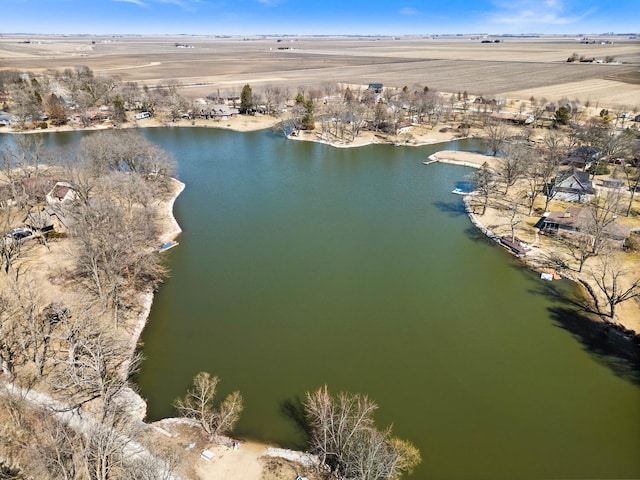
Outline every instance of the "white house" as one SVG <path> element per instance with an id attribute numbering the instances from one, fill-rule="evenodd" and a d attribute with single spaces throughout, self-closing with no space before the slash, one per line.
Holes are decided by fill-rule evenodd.
<path id="1" fill-rule="evenodd" d="M 46 194 L 46 199 L 48 204 L 61 204 L 71 202 L 77 200 L 77 194 L 73 187 L 70 183 L 64 182 L 57 182 L 50 192 Z"/>

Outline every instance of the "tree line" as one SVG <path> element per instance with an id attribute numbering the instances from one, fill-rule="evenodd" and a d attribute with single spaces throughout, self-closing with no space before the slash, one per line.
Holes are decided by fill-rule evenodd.
<path id="1" fill-rule="evenodd" d="M 353 141 L 364 129 L 389 135 L 398 135 L 405 126 L 416 125 L 434 129 L 440 123 L 455 124 L 460 136 L 465 136 L 472 126 L 484 129 L 508 106 L 504 99 L 479 92 L 461 92 L 443 93 L 423 85 L 406 85 L 402 87 L 385 87 L 379 90 L 361 86 L 330 82 L 314 86 L 300 86 L 293 90 L 286 86 L 267 84 L 254 89 L 249 83 L 238 89 L 234 88 L 212 92 L 203 100 L 211 105 L 227 104 L 237 108 L 241 114 L 265 114 L 282 118 L 280 127 L 283 131 L 316 129 L 325 140 L 347 143 Z M 63 70 L 50 70 L 41 74 L 0 69 L 0 96 L 3 110 L 15 116 L 15 128 L 24 129 L 63 125 L 70 122 L 84 126 L 103 121 L 106 116 L 116 127 L 132 120 L 128 112 L 150 112 L 164 123 L 183 119 L 211 118 L 204 101 L 185 97 L 179 80 L 171 79 L 152 85 L 123 81 L 115 76 L 96 73 L 87 66 L 80 65 Z M 528 118 L 529 131 L 535 127 L 564 125 L 585 120 L 584 112 L 592 103 L 564 98 L 555 101 L 531 97 L 518 104 L 518 113 Z M 630 108 L 622 105 L 602 116 L 600 121 L 624 128 Z"/>

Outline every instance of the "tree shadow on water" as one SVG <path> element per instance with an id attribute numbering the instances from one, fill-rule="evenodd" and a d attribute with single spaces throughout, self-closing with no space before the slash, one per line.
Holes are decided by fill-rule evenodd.
<path id="1" fill-rule="evenodd" d="M 305 415 L 303 402 L 299 396 L 295 396 L 284 400 L 280 403 L 280 413 L 286 418 L 294 423 L 297 428 L 303 435 L 303 439 L 293 447 L 298 450 L 304 450 L 308 448 L 311 434 L 311 428 Z"/>
<path id="2" fill-rule="evenodd" d="M 456 217 L 466 214 L 465 208 L 463 203 L 458 201 L 449 201 L 451 202 L 443 201 L 437 201 L 432 204 L 437 208 L 437 209 L 451 217 Z"/>
<path id="3" fill-rule="evenodd" d="M 636 334 L 615 323 L 600 319 L 599 313 L 595 311 L 590 299 L 567 287 L 566 281 L 558 282 L 536 281 L 533 288 L 529 289 L 530 293 L 543 296 L 553 302 L 554 306 L 547 308 L 556 326 L 569 332 L 576 340 L 580 342 L 585 350 L 600 363 L 606 366 L 617 376 L 640 386 L 640 334 Z M 494 243 L 474 226 L 465 229 L 465 233 L 472 241 L 479 242 Z M 526 268 L 521 262 L 514 262 L 512 267 L 519 269 Z"/>
<path id="4" fill-rule="evenodd" d="M 557 303 L 564 305 L 569 305 L 585 314 L 598 314 L 591 307 L 591 305 L 586 298 L 567 291 L 566 284 L 555 281 L 537 281 L 534 288 L 529 289 L 529 292 L 538 295 L 540 295 Z"/>
<path id="5" fill-rule="evenodd" d="M 608 367 L 615 375 L 640 386 L 640 347 L 633 338 L 613 327 L 612 324 L 600 321 L 593 316 L 578 310 L 574 307 L 555 306 L 549 308 L 550 315 L 557 326 L 567 331 L 582 344 L 585 350 L 600 363 Z"/>

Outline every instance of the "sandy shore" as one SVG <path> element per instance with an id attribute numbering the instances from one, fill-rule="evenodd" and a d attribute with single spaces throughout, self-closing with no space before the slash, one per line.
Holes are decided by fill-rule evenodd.
<path id="1" fill-rule="evenodd" d="M 209 128 L 216 128 L 244 132 L 255 131 L 272 128 L 286 118 L 257 114 L 252 116 L 240 115 L 224 120 L 212 120 L 198 119 L 194 120 L 180 119 L 173 122 L 164 122 L 156 118 L 152 118 L 140 120 L 132 120 L 118 127 L 108 122 L 88 127 L 83 127 L 76 125 L 51 126 L 44 130 L 37 129 L 20 131 L 11 129 L 5 126 L 0 126 L 0 133 L 12 133 L 21 134 L 55 132 L 65 132 L 81 130 L 92 131 L 132 128 L 186 127 Z M 293 140 L 310 141 L 328 144 L 338 148 L 356 147 L 373 144 L 395 144 L 413 146 L 425 145 L 445 142 L 461 138 L 455 130 L 455 126 L 442 124 L 436 129 L 426 126 L 414 126 L 408 131 L 393 135 L 388 135 L 377 132 L 362 131 L 357 138 L 349 142 L 342 142 L 336 139 L 328 140 L 324 139 L 318 130 L 308 131 L 299 131 L 297 135 L 288 137 Z"/>
<path id="2" fill-rule="evenodd" d="M 488 164 L 489 168 L 494 169 L 498 168 L 498 160 L 496 157 L 465 151 L 443 150 L 435 153 L 429 156 L 429 161 L 434 162 L 446 163 L 460 166 L 464 166 L 474 168 L 480 168 L 484 163 Z"/>
<path id="3" fill-rule="evenodd" d="M 260 460 L 266 453 L 268 446 L 263 444 L 248 441 L 240 443 L 240 447 L 235 449 L 227 446 L 212 444 L 206 446 L 206 449 L 213 454 L 213 458 L 209 461 L 200 456 L 201 450 L 194 452 L 194 461 L 196 473 L 201 480 L 237 480 L 260 479 L 262 476 L 262 463 Z"/>
<path id="4" fill-rule="evenodd" d="M 226 120 L 208 120 L 200 119 L 194 120 L 180 119 L 173 122 L 164 122 L 154 118 L 145 119 L 137 121 L 133 119 L 117 127 L 108 121 L 100 124 L 84 127 L 74 124 L 69 124 L 61 126 L 50 126 L 46 129 L 15 130 L 7 126 L 0 126 L 0 133 L 26 134 L 33 133 L 61 132 L 82 131 L 95 131 L 116 129 L 137 128 L 172 127 L 187 127 L 216 128 L 232 130 L 242 132 L 255 131 L 273 127 L 282 119 L 265 115 L 246 116 L 241 116 L 233 117 Z"/>

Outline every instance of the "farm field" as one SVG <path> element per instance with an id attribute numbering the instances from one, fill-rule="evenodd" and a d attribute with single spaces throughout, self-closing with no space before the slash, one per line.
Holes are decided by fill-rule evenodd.
<path id="1" fill-rule="evenodd" d="M 551 101 L 564 97 L 610 108 L 624 106 L 631 110 L 640 109 L 640 39 L 620 36 L 593 38 L 594 43 L 581 43 L 577 37 L 546 37 L 534 38 L 500 37 L 498 43 L 483 43 L 480 37 L 397 37 L 236 37 L 222 38 L 202 36 L 120 36 L 114 37 L 9 35 L 0 37 L 0 68 L 34 71 L 72 67 L 81 64 L 89 66 L 96 72 L 117 76 L 126 81 L 139 81 L 150 86 L 169 80 L 178 80 L 183 86 L 183 95 L 191 97 L 204 96 L 216 90 L 239 90 L 246 82 L 256 87 L 268 84 L 287 86 L 292 88 L 317 86 L 325 82 L 366 85 L 375 81 L 391 87 L 418 85 L 445 92 L 466 91 L 470 94 L 497 95 L 512 99 L 545 98 Z M 569 63 L 565 60 L 574 54 L 598 60 L 613 58 L 615 63 Z"/>

